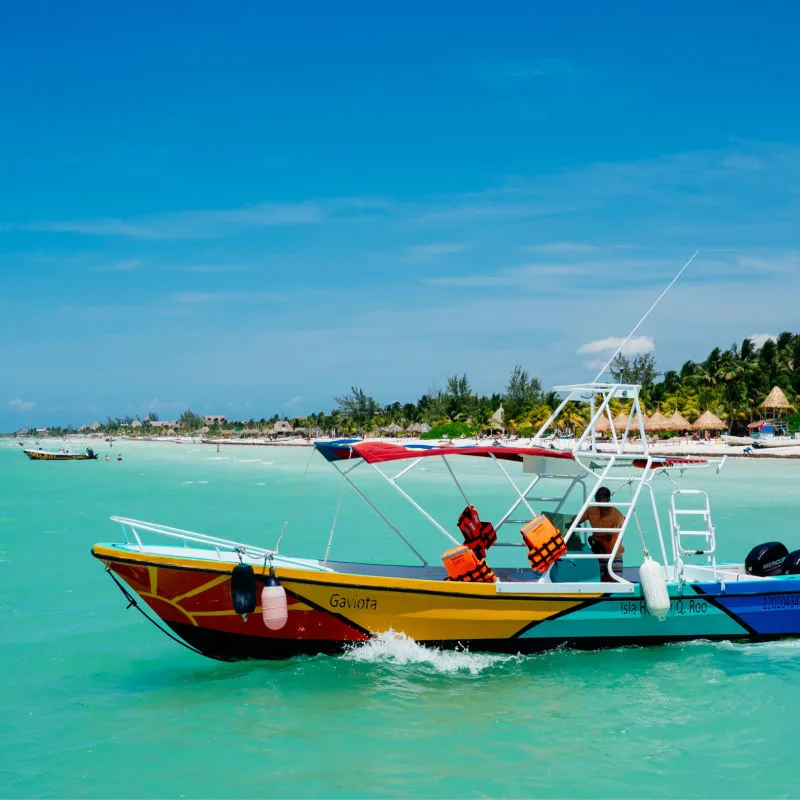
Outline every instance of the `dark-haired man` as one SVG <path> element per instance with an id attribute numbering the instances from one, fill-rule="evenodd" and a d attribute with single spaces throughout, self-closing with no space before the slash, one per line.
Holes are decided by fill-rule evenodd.
<path id="1" fill-rule="evenodd" d="M 624 517 L 618 509 L 609 505 L 589 506 L 578 524 L 588 521 L 593 529 L 620 529 L 624 522 Z M 592 533 L 588 540 L 593 553 L 610 555 L 620 534 L 609 531 Z M 609 559 L 599 559 L 600 579 L 604 582 L 613 582 L 614 578 L 609 573 Z M 611 491 L 606 487 L 599 487 L 594 496 L 595 503 L 609 504 L 611 498 Z M 623 556 L 624 548 L 621 544 L 613 560 L 612 570 L 616 574 L 621 576 L 623 565 Z"/>

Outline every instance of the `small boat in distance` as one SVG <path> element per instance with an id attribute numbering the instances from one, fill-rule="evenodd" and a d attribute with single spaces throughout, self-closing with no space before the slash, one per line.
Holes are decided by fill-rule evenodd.
<path id="1" fill-rule="evenodd" d="M 85 453 L 72 453 L 68 451 L 47 451 L 40 449 L 31 449 L 27 448 L 22 450 L 31 460 L 53 460 L 57 461 L 76 460 L 97 460 L 97 455 L 91 448 L 87 448 Z"/>
<path id="2" fill-rule="evenodd" d="M 738 447 L 743 446 L 753 446 L 754 440 L 752 437 L 747 436 L 723 435 L 721 438 L 726 445 Z"/>
<path id="3" fill-rule="evenodd" d="M 280 551 L 288 520 L 271 548 L 124 517 L 111 517 L 122 526 L 123 540 L 91 548 L 126 598 L 169 636 L 201 654 L 220 660 L 284 658 L 301 654 L 334 653 L 392 630 L 429 646 L 524 654 L 563 646 L 584 650 L 696 640 L 760 641 L 800 636 L 800 552 L 775 541 L 759 544 L 735 562 L 717 562 L 717 536 L 706 491 L 678 487 L 678 478 L 716 463 L 718 473 L 725 462 L 650 453 L 637 385 L 593 382 L 556 388 L 564 398 L 527 447 L 404 445 L 354 440 L 315 442 L 315 452 L 337 471 L 343 489 L 352 489 L 407 548 L 417 564 L 387 565 L 377 561 L 336 559 L 330 556 L 336 523 L 320 531 L 325 557 L 294 557 Z M 544 438 L 564 425 L 573 403 L 587 405 L 590 421 L 580 437 L 562 450 L 547 446 Z M 411 504 L 405 524 L 383 512 L 375 493 L 381 485 Z M 628 423 L 620 435 L 614 430 L 611 402 L 629 405 Z M 597 424 L 602 418 L 610 424 L 612 449 L 597 448 Z M 642 441 L 637 453 L 625 452 L 634 434 Z M 477 507 L 492 508 L 493 524 L 480 517 Z M 450 500 L 442 490 L 448 477 L 455 483 Z M 675 486 L 669 493 L 655 492 L 654 482 Z M 436 506 L 427 510 L 413 493 L 423 495 Z M 359 536 L 359 552 L 369 545 L 369 537 Z M 442 474 L 427 477 L 436 464 Z"/>

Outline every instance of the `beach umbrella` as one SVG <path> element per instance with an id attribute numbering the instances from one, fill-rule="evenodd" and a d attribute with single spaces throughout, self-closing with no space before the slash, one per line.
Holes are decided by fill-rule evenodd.
<path id="1" fill-rule="evenodd" d="M 620 433 L 624 432 L 628 424 L 628 416 L 623 412 L 621 412 L 615 416 L 613 420 L 613 425 L 616 432 Z"/>
<path id="2" fill-rule="evenodd" d="M 421 427 L 419 423 L 410 423 L 405 430 L 409 433 L 418 433 L 421 431 Z"/>
<path id="3" fill-rule="evenodd" d="M 707 410 L 693 423 L 692 428 L 695 430 L 724 430 L 728 427 L 720 418 L 708 410 Z"/>
<path id="4" fill-rule="evenodd" d="M 766 411 L 771 411 L 775 412 L 792 410 L 793 406 L 789 402 L 784 393 L 778 386 L 774 386 L 760 407 Z"/>
<path id="5" fill-rule="evenodd" d="M 658 410 L 645 422 L 645 430 L 648 432 L 659 432 L 673 430 L 677 430 L 672 425 L 671 420 L 664 416 Z"/>
<path id="6" fill-rule="evenodd" d="M 600 433 L 604 433 L 610 431 L 611 426 L 607 415 L 604 411 L 598 420 L 595 426 L 595 431 Z"/>
<path id="7" fill-rule="evenodd" d="M 396 436 L 399 433 L 403 433 L 403 428 L 399 425 L 395 423 L 392 423 L 384 429 L 386 432 Z"/>
<path id="8" fill-rule="evenodd" d="M 426 423 L 422 423 L 419 428 L 420 433 L 425 433 L 430 432 L 431 428 L 431 426 L 430 425 Z"/>
<path id="9" fill-rule="evenodd" d="M 692 426 L 676 409 L 669 419 L 672 426 L 671 430 L 680 431 L 686 431 L 691 430 Z"/>

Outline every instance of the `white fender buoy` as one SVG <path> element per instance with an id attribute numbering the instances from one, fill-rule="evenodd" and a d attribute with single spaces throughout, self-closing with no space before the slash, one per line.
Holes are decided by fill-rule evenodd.
<path id="1" fill-rule="evenodd" d="M 648 612 L 663 622 L 670 609 L 671 605 L 666 582 L 664 568 L 648 555 L 640 568 L 640 583 Z"/>
<path id="2" fill-rule="evenodd" d="M 261 593 L 262 617 L 265 626 L 271 630 L 279 630 L 284 627 L 288 619 L 286 592 L 275 576 L 274 568 L 270 566 L 270 573 Z"/>

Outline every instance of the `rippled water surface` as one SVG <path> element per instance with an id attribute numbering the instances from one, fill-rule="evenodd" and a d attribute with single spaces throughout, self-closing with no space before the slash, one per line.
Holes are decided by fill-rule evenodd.
<path id="1" fill-rule="evenodd" d="M 12 444 L 0 444 L 0 778 L 0 795 L 9 797 L 498 796 L 521 797 L 785 797 L 797 795 L 797 743 L 800 730 L 800 643 L 751 645 L 703 643 L 588 653 L 562 651 L 528 657 L 436 651 L 390 632 L 339 657 L 300 658 L 276 663 L 220 664 L 195 655 L 171 642 L 130 609 L 88 550 L 94 542 L 118 539 L 118 529 L 107 517 L 117 513 L 272 546 L 289 516 L 284 552 L 315 556 L 323 554 L 341 493 L 332 556 L 393 562 L 404 559 L 404 549 L 320 459 L 309 460 L 309 449 L 225 448 L 121 442 L 107 452 L 123 454 L 123 462 L 31 462 Z M 751 545 L 774 537 L 800 549 L 800 462 L 731 462 L 719 477 L 710 470 L 686 482 L 709 490 L 717 523 L 721 558 L 741 560 Z M 442 494 L 446 478 L 431 468 L 416 478 L 418 494 L 450 513 Z M 464 485 L 483 489 L 488 507 L 503 483 L 480 485 L 481 465 L 469 465 Z M 416 542 L 434 560 L 444 544 L 425 529 Z M 382 498 L 398 521 L 405 512 L 393 494 Z"/>

